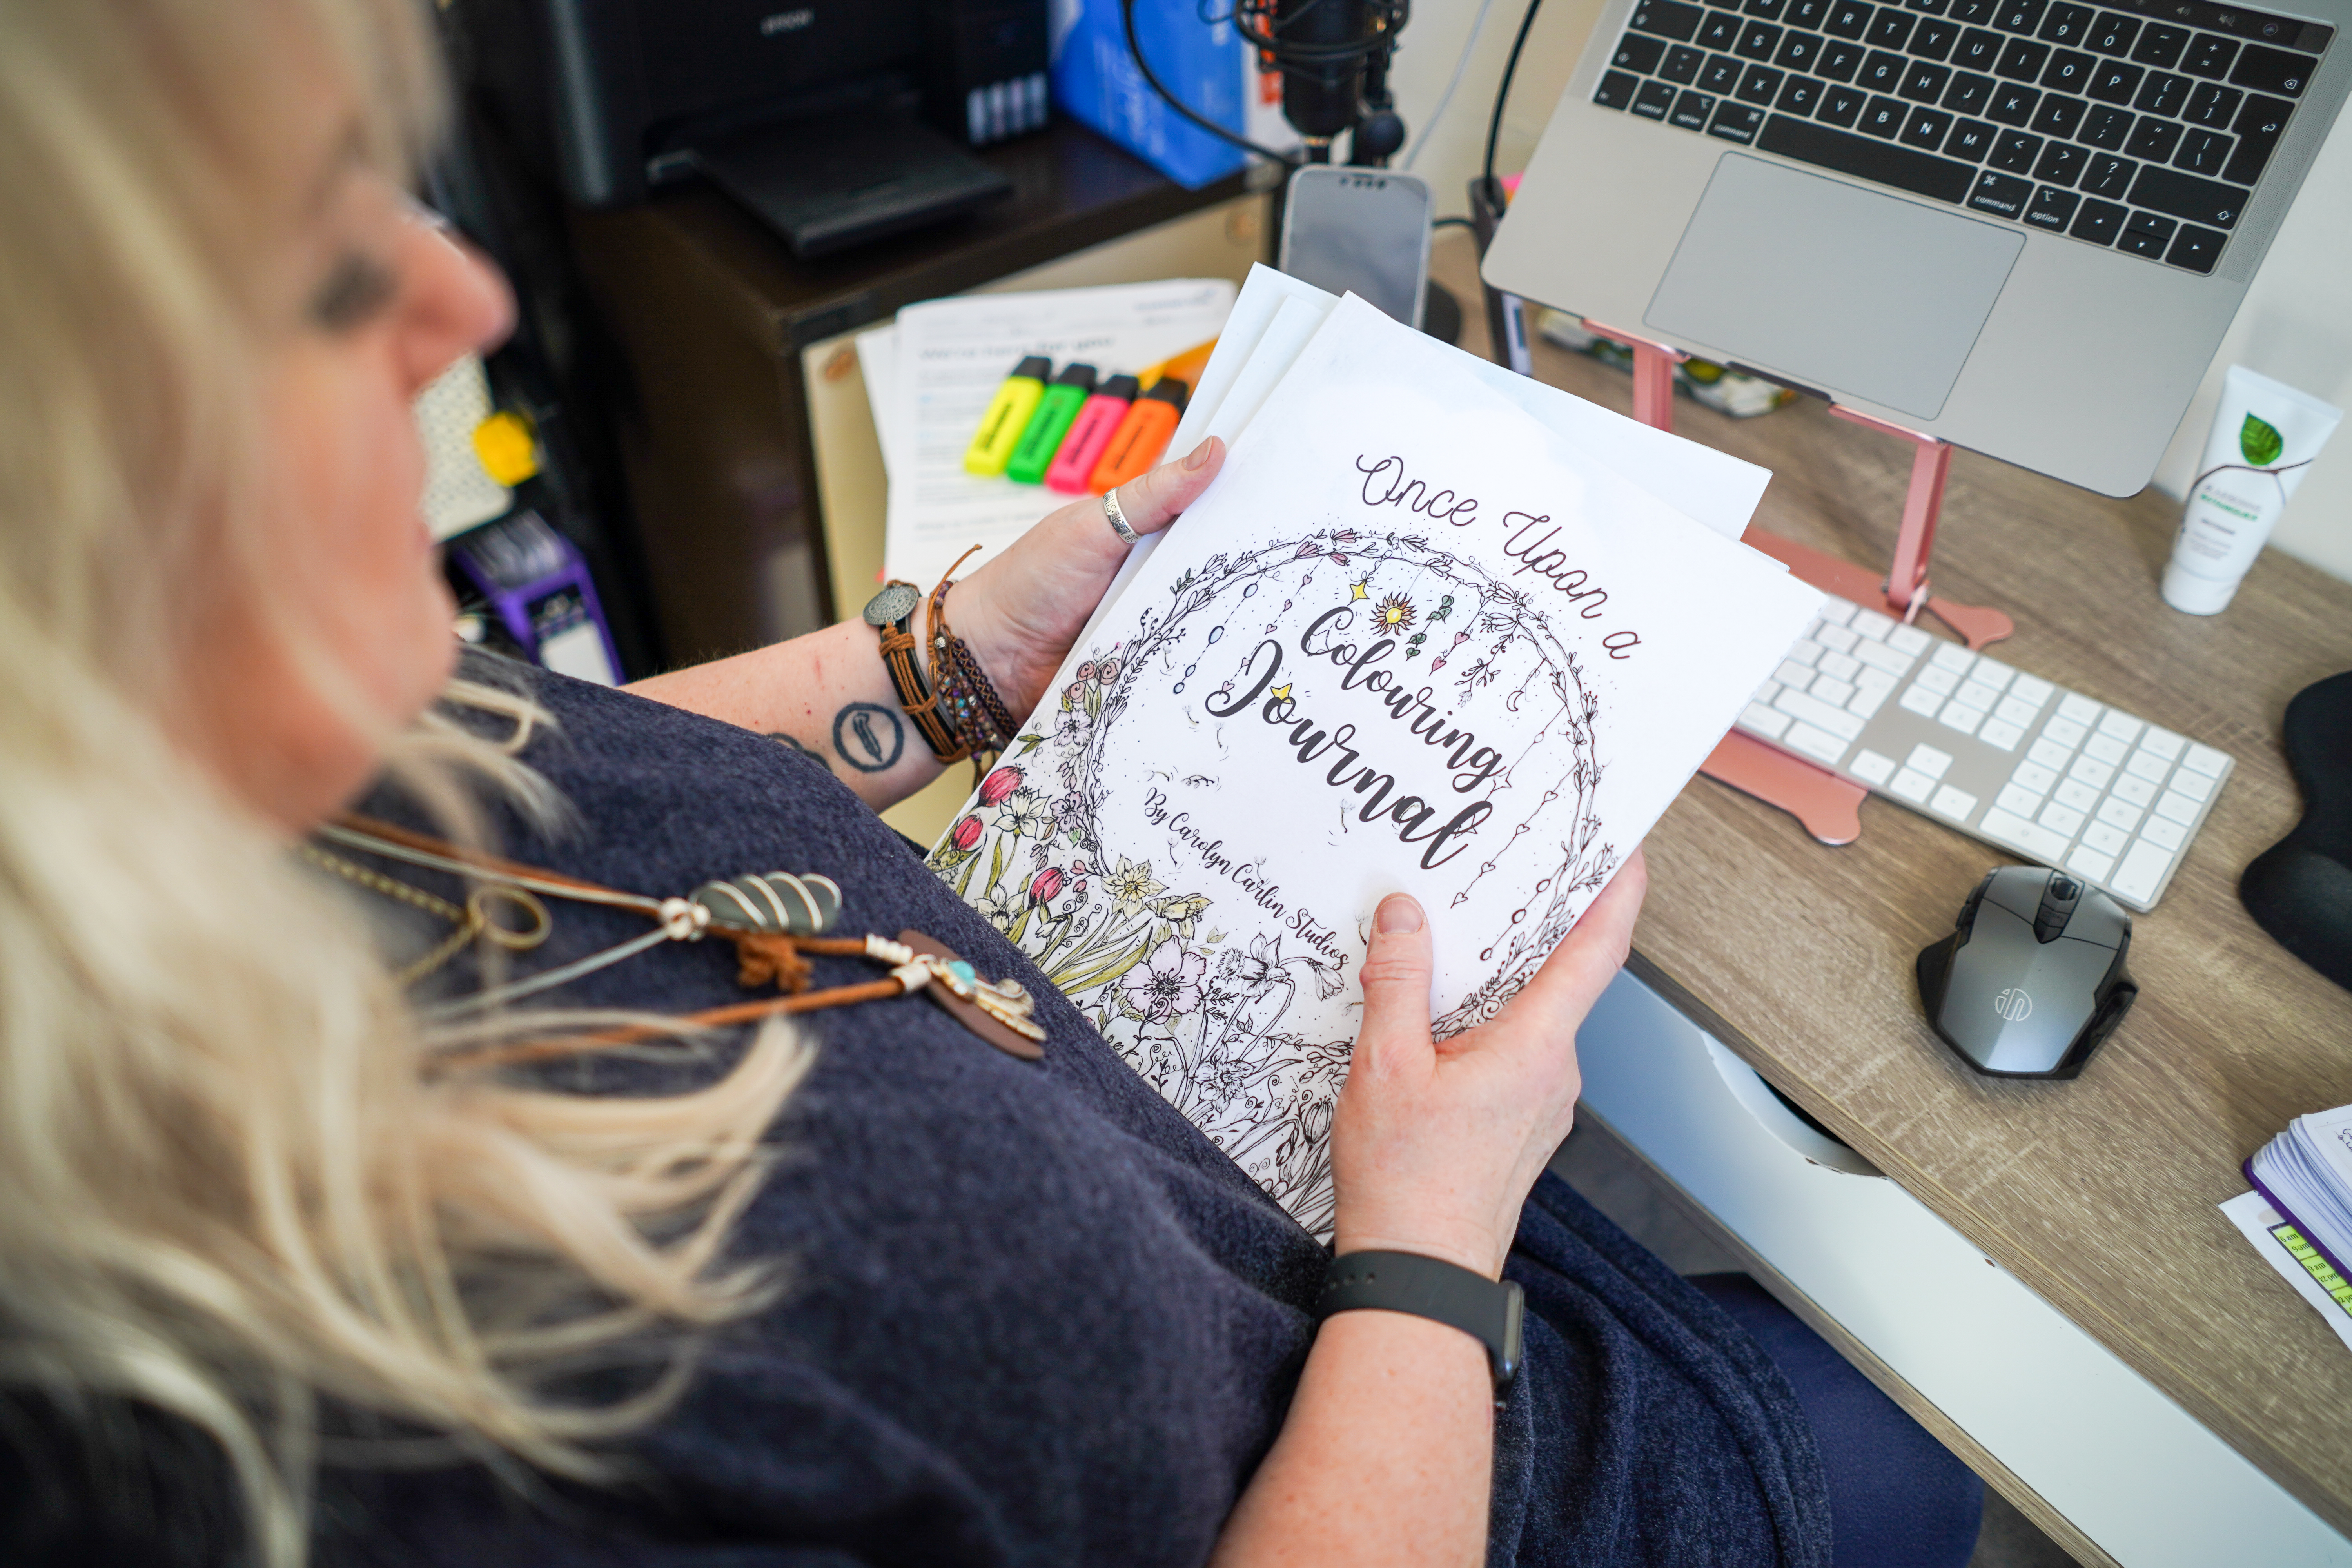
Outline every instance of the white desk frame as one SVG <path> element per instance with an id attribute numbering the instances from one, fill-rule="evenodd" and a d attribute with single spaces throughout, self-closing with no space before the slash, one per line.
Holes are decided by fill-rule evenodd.
<path id="1" fill-rule="evenodd" d="M 1585 1091 L 1579 1115 L 1594 1119 L 1661 1176 L 1699 1219 L 1750 1258 L 1761 1284 L 1813 1323 L 2023 1510 L 2084 1561 L 2142 1568 L 2200 1568 L 2259 1562 L 2270 1568 L 2352 1568 L 2352 1543 L 1903 1189 L 1789 1113 L 1745 1063 L 1629 973 L 1619 975 L 1579 1034 Z"/>

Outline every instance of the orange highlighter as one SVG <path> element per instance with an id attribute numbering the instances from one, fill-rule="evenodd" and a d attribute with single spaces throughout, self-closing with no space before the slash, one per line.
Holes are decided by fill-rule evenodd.
<path id="1" fill-rule="evenodd" d="M 1089 478 L 1116 434 L 1139 390 L 1137 377 L 1122 374 L 1108 377 L 1084 404 L 1068 430 L 1043 481 L 1048 489 L 1069 495 L 1087 492 Z"/>
<path id="2" fill-rule="evenodd" d="M 1190 392 L 1186 383 L 1165 375 L 1131 404 L 1092 472 L 1087 487 L 1095 493 L 1104 493 L 1144 473 L 1160 460 L 1181 416 Z"/>

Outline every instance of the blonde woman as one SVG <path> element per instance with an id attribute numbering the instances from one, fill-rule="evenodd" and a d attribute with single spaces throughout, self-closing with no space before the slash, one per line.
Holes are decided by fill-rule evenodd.
<path id="1" fill-rule="evenodd" d="M 0 1559 L 10 1563 L 839 1564 L 857 1563 L 1791 1563 L 1864 1562 L 1951 1563 L 1969 1483 L 1868 1389 L 1769 1306 L 1717 1288 L 1727 1315 L 1539 1172 L 1570 1121 L 1576 1026 L 1625 951 L 1643 884 L 1638 858 L 1502 1020 L 1439 1051 L 1426 1034 L 1429 936 L 1410 900 L 1384 903 L 1366 970 L 1367 1022 L 1335 1130 L 1340 1251 L 1405 1250 L 1527 1289 L 1526 1367 L 1498 1415 L 1486 1349 L 1455 1327 L 1398 1311 L 1311 1312 L 1328 1258 L 1050 994 L 1037 998 L 1043 1060 L 1017 1060 L 923 998 L 873 999 L 754 1026 L 695 1028 L 677 1020 L 742 998 L 723 943 L 652 940 L 643 910 L 580 896 L 579 884 L 664 899 L 741 872 L 819 873 L 842 889 L 841 930 L 934 932 L 991 977 L 1044 984 L 873 816 L 934 774 L 862 623 L 614 693 L 454 657 L 449 603 L 415 511 L 422 469 L 409 400 L 458 353 L 495 343 L 511 314 L 502 284 L 402 195 L 439 102 L 429 32 L 410 0 L 0 0 Z M 1119 562 L 1120 542 L 1089 504 L 1064 510 L 949 595 L 952 623 L 1016 710 L 1032 702 Z M 1218 470 L 1213 443 L 1121 492 L 1136 529 L 1161 528 Z M 451 875 L 450 841 L 489 846 L 526 872 Z M 871 962 L 816 957 L 817 992 L 875 980 Z M 356 842 L 329 823 L 353 802 L 400 826 Z M 902 743 L 845 755 L 838 718 Z"/>

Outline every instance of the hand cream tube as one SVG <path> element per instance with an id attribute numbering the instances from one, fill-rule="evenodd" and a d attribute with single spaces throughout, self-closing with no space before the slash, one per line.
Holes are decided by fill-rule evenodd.
<path id="1" fill-rule="evenodd" d="M 2166 603 L 2185 613 L 2218 615 L 2230 603 L 2294 491 L 2342 417 L 2341 410 L 2257 373 L 2234 365 L 2229 368 L 2197 479 L 2192 483 L 2161 591 Z"/>

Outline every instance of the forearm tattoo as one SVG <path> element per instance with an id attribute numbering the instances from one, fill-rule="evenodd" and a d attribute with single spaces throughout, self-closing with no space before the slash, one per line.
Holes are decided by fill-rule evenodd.
<path id="1" fill-rule="evenodd" d="M 905 749 L 904 722 L 899 713 L 877 703 L 853 702 L 841 709 L 834 721 L 832 739 L 835 753 L 857 771 L 872 773 L 886 772 L 898 762 Z"/>
<path id="2" fill-rule="evenodd" d="M 835 771 L 830 761 L 821 750 L 811 746 L 788 732 L 778 731 L 771 733 L 768 737 L 818 763 L 830 773 Z"/>

